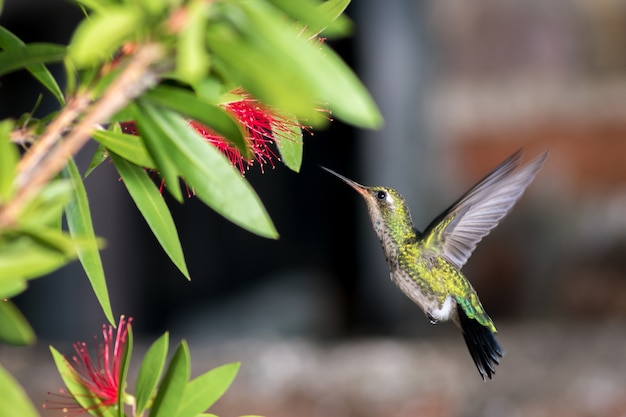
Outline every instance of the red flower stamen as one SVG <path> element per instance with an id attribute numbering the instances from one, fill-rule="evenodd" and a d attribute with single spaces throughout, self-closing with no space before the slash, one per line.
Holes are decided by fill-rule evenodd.
<path id="1" fill-rule="evenodd" d="M 103 343 L 99 343 L 94 335 L 95 347 L 95 360 L 91 357 L 87 344 L 81 341 L 72 344 L 76 353 L 69 362 L 73 365 L 73 374 L 76 379 L 94 399 L 97 398 L 100 403 L 93 408 L 107 408 L 117 403 L 120 388 L 120 373 L 128 336 L 128 326 L 132 323 L 132 318 L 125 319 L 122 315 L 116 333 L 111 325 L 102 325 Z M 79 402 L 65 390 L 61 390 L 57 396 L 69 401 L 59 402 L 51 402 L 55 408 L 61 408 L 65 412 L 71 409 L 82 411 L 91 411 L 91 409 L 83 409 Z M 71 404 L 70 399 L 71 397 L 75 402 Z"/>
<path id="2" fill-rule="evenodd" d="M 274 161 L 280 159 L 273 147 L 274 143 L 284 140 L 291 140 L 290 136 L 295 127 L 309 131 L 307 127 L 301 125 L 294 119 L 287 118 L 271 108 L 265 106 L 242 90 L 238 89 L 231 93 L 241 96 L 239 100 L 228 102 L 222 105 L 244 129 L 244 137 L 253 157 L 245 159 L 239 149 L 224 137 L 202 124 L 194 120 L 189 120 L 189 124 L 202 136 L 228 158 L 230 162 L 244 174 L 256 161 L 263 172 L 265 164 L 275 168 Z M 123 133 L 134 135 L 138 134 L 136 123 L 132 121 L 119 123 Z"/>

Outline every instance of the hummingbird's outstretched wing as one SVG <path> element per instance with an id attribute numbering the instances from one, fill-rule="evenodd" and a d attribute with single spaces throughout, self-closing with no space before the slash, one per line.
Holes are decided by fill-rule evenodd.
<path id="1" fill-rule="evenodd" d="M 549 153 L 544 153 L 526 165 L 520 168 L 522 152 L 518 151 L 503 162 L 433 221 L 426 229 L 423 235 L 426 247 L 435 249 L 456 266 L 460 268 L 464 265 L 481 239 L 489 233 L 508 212 L 520 197 L 542 166 Z"/>

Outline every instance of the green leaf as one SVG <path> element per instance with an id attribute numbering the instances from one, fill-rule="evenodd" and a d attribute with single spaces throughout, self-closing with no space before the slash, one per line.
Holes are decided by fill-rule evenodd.
<path id="1" fill-rule="evenodd" d="M 126 40 L 131 39 L 133 34 L 140 28 L 143 16 L 140 9 L 130 4 L 122 6 L 110 6 L 84 20 L 76 30 L 68 48 L 69 57 L 79 69 L 96 64 L 100 60 L 112 55 L 119 46 Z"/>
<path id="2" fill-rule="evenodd" d="M 24 316 L 11 301 L 5 300 L 4 301 L 0 300 L 0 339 L 6 342 L 14 345 L 25 346 L 34 343 L 36 338 L 33 330 Z"/>
<path id="3" fill-rule="evenodd" d="M 48 247 L 61 253 L 68 257 L 76 257 L 76 251 L 89 245 L 85 239 L 77 239 L 72 237 L 68 234 L 63 232 L 60 228 L 60 224 L 55 227 L 42 227 L 39 225 L 20 224 L 19 228 L 19 232 L 26 236 L 28 236 L 43 247 Z"/>
<path id="4" fill-rule="evenodd" d="M 146 148 L 143 140 L 140 136 L 99 130 L 92 133 L 92 137 L 111 151 L 117 154 L 123 158 L 139 166 L 151 169 L 155 169 L 157 165 Z"/>
<path id="5" fill-rule="evenodd" d="M 338 19 L 350 0 L 324 2 L 309 0 L 300 0 L 296 1 L 290 0 L 269 0 L 278 8 L 306 26 L 307 31 L 312 35 L 317 34 L 326 28 L 330 25 L 329 31 L 334 35 L 344 35 L 348 33 L 351 28 L 350 21 L 346 18 Z M 339 13 L 337 12 L 341 5 L 335 3 L 346 3 Z"/>
<path id="6" fill-rule="evenodd" d="M 288 130 L 281 129 L 279 132 L 276 144 L 280 154 L 282 162 L 289 168 L 295 172 L 299 172 L 302 163 L 303 151 L 303 135 L 297 119 L 293 118 L 292 123 L 287 123 Z"/>
<path id="7" fill-rule="evenodd" d="M 183 89 L 162 85 L 144 94 L 146 99 L 160 106 L 168 108 L 205 125 L 226 138 L 238 148 L 244 157 L 251 157 L 251 152 L 244 137 L 240 126 L 230 115 L 226 110 L 197 98 L 194 94 Z"/>
<path id="8" fill-rule="evenodd" d="M 173 135 L 171 127 L 159 120 L 159 114 L 153 106 L 139 99 L 137 106 L 132 106 L 135 113 L 134 119 L 137 121 L 138 130 L 151 156 L 156 163 L 156 167 L 160 175 L 165 181 L 167 191 L 178 201 L 182 203 L 182 192 L 180 187 L 177 168 L 171 154 L 173 150 L 169 144 L 168 136 Z"/>
<path id="9" fill-rule="evenodd" d="M 34 417 L 39 417 L 37 410 L 28 397 L 28 396 L 24 390 L 19 384 L 1 365 L 0 368 L 0 391 L 2 394 L 2 401 L 0 401 L 0 416 L 7 416 Z"/>
<path id="10" fill-rule="evenodd" d="M 30 225 L 47 225 L 58 224 L 62 213 L 66 205 L 72 198 L 72 185 L 70 181 L 62 180 L 54 180 L 47 185 L 29 202 L 19 215 L 19 224 L 26 223 Z"/>
<path id="11" fill-rule="evenodd" d="M 295 71 L 303 77 L 308 85 L 313 86 L 316 92 L 316 102 L 328 103 L 333 114 L 347 122 L 360 127 L 371 128 L 381 127 L 382 118 L 372 98 L 356 76 L 334 51 L 325 45 L 315 45 L 294 35 L 293 30 L 286 30 L 283 25 L 276 24 L 279 17 L 262 2 L 243 2 L 240 7 L 245 10 L 248 17 L 244 24 L 237 27 L 249 36 L 255 36 L 268 42 L 274 51 L 271 57 L 275 59 L 275 55 L 288 55 L 291 61 L 289 68 L 290 72 Z M 284 109 L 298 116 L 300 114 Z M 274 63 L 266 62 L 268 66 Z"/>
<path id="12" fill-rule="evenodd" d="M 166 373 L 160 386 L 149 414 L 149 417 L 170 417 L 175 416 L 190 374 L 190 357 L 187 343 L 183 340 L 174 354 L 170 362 Z"/>
<path id="13" fill-rule="evenodd" d="M 185 24 L 178 35 L 178 40 L 176 60 L 176 73 L 183 79 L 187 80 L 192 83 L 199 81 L 208 73 L 209 65 L 209 57 L 205 46 L 204 33 L 206 25 L 210 3 L 202 0 L 193 0 L 189 2 L 187 12 L 187 20 Z"/>
<path id="14" fill-rule="evenodd" d="M 108 159 L 108 153 L 105 147 L 101 143 L 96 150 L 88 167 L 85 172 L 84 177 L 85 179 L 101 164 Z"/>
<path id="15" fill-rule="evenodd" d="M 319 7 L 320 12 L 324 13 L 332 23 L 328 26 L 324 27 L 318 27 L 310 26 L 307 28 L 309 32 L 314 34 L 322 32 L 325 37 L 334 37 L 338 35 L 341 36 L 351 33 L 353 29 L 353 22 L 346 16 L 342 14 L 350 3 L 350 0 L 329 0 L 322 3 Z"/>
<path id="16" fill-rule="evenodd" d="M 341 17 L 345 10 L 348 6 L 352 0 L 328 0 L 319 5 L 319 9 L 322 13 L 326 14 L 327 18 L 333 21 Z"/>
<path id="17" fill-rule="evenodd" d="M 193 189 L 198 197 L 207 205 L 226 218 L 244 228 L 263 237 L 274 238 L 278 237 L 276 230 L 260 200 L 250 185 L 230 163 L 224 155 L 207 142 L 199 135 L 181 118 L 176 114 L 164 109 L 158 109 L 143 102 L 139 102 L 150 123 L 168 134 L 161 138 L 165 147 L 169 150 L 169 156 L 174 163 L 180 174 Z"/>
<path id="18" fill-rule="evenodd" d="M 142 362 L 137 379 L 135 392 L 136 398 L 136 415 L 142 415 L 143 411 L 148 408 L 149 402 L 154 394 L 157 385 L 163 371 L 167 355 L 169 340 L 169 334 L 166 332 L 158 339 L 153 343 L 146 353 Z"/>
<path id="19" fill-rule="evenodd" d="M 317 111 L 318 95 L 316 88 L 294 63 L 293 52 L 284 48 L 277 49 L 275 44 L 269 43 L 265 37 L 258 38 L 252 30 L 246 29 L 249 25 L 244 21 L 240 26 L 247 33 L 247 37 L 242 35 L 239 30 L 220 25 L 213 25 L 208 28 L 207 35 L 207 40 L 212 51 L 215 67 L 221 75 L 234 84 L 242 86 L 255 97 L 267 104 L 297 116 L 313 125 L 317 125 L 326 122 Z M 284 37 L 294 36 L 292 32 L 283 33 Z M 240 14 L 239 6 L 236 13 Z M 273 23 L 283 26 L 280 22 Z"/>
<path id="20" fill-rule="evenodd" d="M 26 290 L 27 286 L 26 280 L 18 276 L 12 277 L 0 277 L 0 299 L 6 299 L 11 298 L 21 293 Z"/>
<path id="21" fill-rule="evenodd" d="M 36 64 L 25 67 L 38 81 L 52 93 L 62 106 L 66 102 L 63 93 L 55 79 L 43 64 Z M 26 45 L 16 36 L 5 28 L 0 26 L 0 49 L 6 49 L 22 47 Z"/>
<path id="22" fill-rule="evenodd" d="M 71 257 L 60 251 L 29 236 L 20 236 L 19 238 L 6 242 L 0 246 L 0 286 L 8 285 L 17 279 L 27 279 L 38 278 L 57 269 L 70 261 Z"/>
<path id="23" fill-rule="evenodd" d="M 119 378 L 119 385 L 122 389 L 118 389 L 117 410 L 118 417 L 126 417 L 124 412 L 125 396 L 125 388 L 127 385 L 127 376 L 133 349 L 133 337 L 132 326 L 129 322 L 127 325 L 128 332 L 126 338 L 126 342 L 121 363 Z M 121 326 L 121 320 L 118 326 Z"/>
<path id="24" fill-rule="evenodd" d="M 63 60 L 65 56 L 65 46 L 48 43 L 32 43 L 18 47 L 7 49 L 0 53 L 0 76 L 17 70 L 51 62 L 58 62 Z"/>
<path id="25" fill-rule="evenodd" d="M 107 319 L 111 325 L 115 323 L 109 297 L 104 271 L 94 230 L 86 191 L 80 174 L 73 160 L 70 160 L 62 172 L 62 176 L 71 181 L 73 188 L 73 199 L 66 205 L 65 212 L 69 232 L 73 239 L 83 241 L 84 244 L 76 248 L 79 259 Z"/>
<path id="26" fill-rule="evenodd" d="M 376 129 L 381 127 L 383 123 L 383 118 L 369 93 L 354 73 L 332 49 L 322 45 L 319 58 L 315 63 L 311 59 L 312 70 L 310 74 L 312 79 L 317 78 L 318 84 L 325 86 L 320 92 L 322 100 L 327 100 L 334 115 L 348 123 L 364 128 Z"/>
<path id="27" fill-rule="evenodd" d="M 19 158 L 19 153 L 15 145 L 10 142 L 9 135 L 13 127 L 13 123 L 9 120 L 0 121 L 0 204 L 1 204 L 9 199 L 12 193 L 14 180 L 16 175 L 16 169 Z"/>
<path id="28" fill-rule="evenodd" d="M 130 195 L 154 234 L 168 256 L 186 278 L 190 279 L 179 238 L 175 225 L 168 208 L 162 196 L 147 173 L 141 168 L 126 161 L 112 152 L 111 157 L 117 170 L 121 177 Z"/>
<path id="29" fill-rule="evenodd" d="M 193 417 L 205 411 L 213 405 L 226 391 L 232 383 L 240 367 L 240 363 L 231 363 L 215 368 L 192 380 L 186 385 L 176 417 Z"/>
<path id="30" fill-rule="evenodd" d="M 81 383 L 81 379 L 69 362 L 65 358 L 62 354 L 57 351 L 54 347 L 50 346 L 50 348 L 55 364 L 68 392 L 71 394 L 74 399 L 83 409 L 88 411 L 92 416 L 111 417 L 118 417 L 112 406 L 104 406 L 100 400 Z"/>

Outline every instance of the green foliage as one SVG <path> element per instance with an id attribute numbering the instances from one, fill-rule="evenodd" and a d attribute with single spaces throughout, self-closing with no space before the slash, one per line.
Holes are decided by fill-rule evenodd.
<path id="1" fill-rule="evenodd" d="M 197 415 L 210 408 L 227 390 L 234 380 L 240 366 L 240 363 L 231 363 L 213 369 L 193 379 L 186 384 L 181 401 L 177 410 L 176 417 L 192 417 Z"/>
<path id="2" fill-rule="evenodd" d="M 190 356 L 188 347 L 186 342 L 182 341 L 171 359 L 158 391 L 154 400 L 153 406 L 150 411 L 149 417 L 168 417 L 175 416 L 181 401 L 181 398 L 190 375 Z"/>
<path id="3" fill-rule="evenodd" d="M 323 127 L 329 120 L 318 108 L 325 107 L 335 117 L 359 127 L 378 128 L 383 120 L 372 99 L 350 68 L 316 36 L 346 36 L 353 25 L 343 13 L 350 0 L 215 0 L 77 0 L 86 13 L 67 46 L 44 43 L 25 43 L 0 26 L 0 75 L 25 69 L 59 102 L 61 109 L 36 120 L 29 113 L 16 120 L 0 121 L 0 300 L 14 297 L 27 289 L 27 280 L 42 277 L 78 258 L 108 321 L 114 323 L 101 256 L 102 243 L 94 231 L 84 177 L 110 158 L 128 191 L 162 248 L 184 276 L 190 278 L 175 224 L 155 180 L 178 202 L 186 200 L 181 182 L 206 205 L 245 230 L 267 238 L 277 239 L 278 233 L 261 200 L 237 167 L 254 160 L 254 128 L 273 141 L 285 166 L 297 173 L 303 161 L 303 141 L 301 125 Z M 161 379 L 168 349 L 167 333 L 152 346 L 142 363 L 137 385 L 136 413 L 150 410 L 150 416 L 196 416 L 212 406 L 230 385 L 240 365 L 225 365 L 189 381 L 189 352 L 185 341 L 180 344 Z M 79 405 L 93 415 L 124 416 L 124 405 L 132 404 L 132 397 L 121 389 L 115 406 L 105 406 L 80 381 L 70 363 L 52 347 L 52 354 L 65 385 Z M 16 344 L 31 344 L 36 338 L 25 319 L 9 300 L 0 302 L 0 340 Z M 22 415 L 36 415 L 17 383 L 0 367 L 1 413 L 7 405 Z M 227 105 L 245 100 L 256 108 L 271 111 L 270 126 L 252 127 Z M 91 136 L 99 145 L 86 172 L 82 176 L 72 159 Z M 61 89 L 45 64 L 64 62 L 66 91 Z M 225 142 L 219 149 L 189 126 L 191 119 Z M 132 349 L 132 332 L 128 335 L 119 375 L 124 384 Z M 117 122 L 135 121 L 139 135 L 123 134 Z M 21 156 L 16 143 L 30 148 Z M 220 152 L 225 148 L 242 159 Z M 64 214 L 68 231 L 64 231 L 61 220 Z"/>
<path id="4" fill-rule="evenodd" d="M 187 123 L 176 114 L 168 110 L 155 106 L 141 99 L 138 104 L 136 118 L 140 132 L 143 136 L 149 150 L 157 164 L 158 172 L 169 172 L 164 177 L 170 193 L 178 198 L 180 194 L 177 178 L 182 177 L 195 192 L 198 198 L 224 217 L 258 235 L 271 238 L 279 237 L 259 198 L 249 184 L 222 154 L 204 140 L 189 127 Z M 177 185 L 174 193 L 170 185 Z"/>
<path id="5" fill-rule="evenodd" d="M 122 6 L 110 6 L 100 12 L 94 13 L 79 26 L 74 34 L 68 50 L 68 57 L 78 69 L 95 65 L 114 54 L 124 41 L 130 40 L 137 29 L 141 27 L 143 16 L 141 9 L 127 5 Z"/>
<path id="6" fill-rule="evenodd" d="M 133 349 L 133 340 L 132 329 L 128 325 L 125 339 L 109 340 L 111 348 L 123 343 L 121 354 L 116 356 L 112 351 L 100 350 L 96 355 L 108 355 L 90 359 L 95 364 L 108 364 L 102 370 L 92 369 L 99 375 L 103 375 L 119 366 L 119 377 L 117 385 L 108 389 L 117 389 L 117 401 L 115 405 L 104 402 L 87 388 L 95 382 L 88 373 L 79 370 L 54 348 L 50 347 L 53 357 L 70 396 L 86 411 L 93 415 L 124 417 L 125 405 L 132 405 L 135 416 L 143 416 L 147 410 L 150 417 L 193 417 L 199 415 L 212 407 L 225 393 L 236 377 L 240 363 L 231 363 L 216 367 L 190 380 L 190 355 L 187 343 L 183 340 L 178 346 L 166 367 L 166 360 L 169 344 L 169 333 L 165 333 L 150 346 L 141 363 L 135 387 L 135 396 L 125 391 L 127 374 Z"/>
<path id="7" fill-rule="evenodd" d="M 172 261 L 186 278 L 190 279 L 176 228 L 167 206 L 157 188 L 145 170 L 112 153 L 111 157 L 117 170 L 132 198 L 160 244 Z"/>
<path id="8" fill-rule="evenodd" d="M 240 126 L 227 112 L 220 107 L 210 103 L 202 99 L 183 89 L 166 86 L 160 86 L 146 93 L 146 98 L 154 104 L 168 108 L 196 121 L 203 123 L 212 128 L 216 132 L 222 135 L 238 148 L 246 158 L 252 156 L 251 155 Z"/>
<path id="9" fill-rule="evenodd" d="M 60 104 L 63 105 L 65 101 L 62 91 L 56 81 L 48 70 L 43 64 L 44 60 L 40 62 L 36 62 L 26 66 L 24 62 L 16 62 L 17 68 L 25 67 L 38 81 L 52 93 Z M 21 40 L 5 28 L 0 26 L 0 49 L 7 51 L 13 49 L 20 49 L 26 46 Z M 55 57 L 57 52 L 59 52 L 57 46 L 52 46 L 52 51 Z M 58 57 L 62 58 L 63 54 L 59 54 Z"/>
<path id="10" fill-rule="evenodd" d="M 136 407 L 138 415 L 142 415 L 143 411 L 149 406 L 149 403 L 152 399 L 164 368 L 168 349 L 169 337 L 169 333 L 166 332 L 151 345 L 143 359 L 136 382 Z"/>
<path id="11" fill-rule="evenodd" d="M 16 345 L 31 345 L 35 340 L 35 334 L 31 327 L 20 311 L 15 306 L 12 302 L 7 300 L 5 301 L 0 301 L 0 340 Z"/>
<path id="12" fill-rule="evenodd" d="M 302 131 L 298 126 L 295 120 L 289 126 L 289 131 L 283 131 L 281 140 L 276 143 L 281 156 L 281 159 L 285 165 L 293 171 L 298 172 L 302 163 L 303 153 L 303 138 Z"/>
<path id="13" fill-rule="evenodd" d="M 9 120 L 0 122 L 0 203 L 9 199 L 13 190 L 13 179 L 16 173 L 16 169 L 19 158 L 19 154 L 16 147 L 10 142 L 9 135 L 13 127 L 13 123 Z"/>
<path id="14" fill-rule="evenodd" d="M 115 323 L 111 306 L 98 244 L 93 227 L 86 191 L 78 170 L 74 162 L 70 160 L 63 171 L 63 176 L 71 182 L 73 190 L 72 200 L 65 206 L 65 214 L 69 232 L 75 241 L 84 241 L 83 247 L 77 247 L 77 254 L 106 317 L 110 323 Z"/>
<path id="15" fill-rule="evenodd" d="M 121 365 L 119 372 L 119 379 L 122 383 L 121 387 L 118 391 L 117 400 L 117 413 L 118 417 L 126 417 L 124 411 L 124 407 L 126 399 L 124 388 L 125 387 L 132 354 L 134 337 L 133 336 L 132 327 L 129 323 L 126 343 L 122 355 L 120 359 Z M 123 325 L 120 322 L 119 326 Z"/>
<path id="16" fill-rule="evenodd" d="M 157 165 L 152 158 L 147 150 L 143 140 L 140 136 L 124 134 L 111 131 L 93 131 L 92 137 L 103 146 L 102 153 L 102 157 L 98 157 L 97 162 L 98 164 L 107 159 L 109 155 L 108 151 L 115 153 L 125 160 L 136 165 L 146 168 L 152 169 L 156 169 Z"/>
<path id="17" fill-rule="evenodd" d="M 5 416 L 9 416 L 13 415 L 23 417 L 37 417 L 39 415 L 35 407 L 28 398 L 26 394 L 13 377 L 0 365 L 0 392 L 2 392 L 2 401 L 0 401 L 0 415 Z"/>

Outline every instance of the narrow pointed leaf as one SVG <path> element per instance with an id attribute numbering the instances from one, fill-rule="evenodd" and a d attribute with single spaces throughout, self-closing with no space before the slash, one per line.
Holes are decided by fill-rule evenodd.
<path id="1" fill-rule="evenodd" d="M 364 128 L 377 129 L 383 125 L 383 119 L 373 99 L 367 90 L 354 73 L 340 57 L 330 48 L 322 45 L 319 58 L 311 74 L 312 78 L 318 78 L 320 84 L 326 87 L 321 91 L 322 99 L 328 100 L 333 114 L 350 124 Z"/>
<path id="2" fill-rule="evenodd" d="M 28 236 L 23 236 L 0 245 L 0 286 L 11 282 L 17 277 L 28 279 L 37 278 L 42 276 L 55 270 L 69 262 L 72 259 L 62 252 L 41 243 L 34 239 Z"/>
<path id="3" fill-rule="evenodd" d="M 26 280 L 19 276 L 14 276 L 12 277 L 4 277 L 0 278 L 0 299 L 8 299 L 13 297 L 21 293 L 26 290 L 27 286 Z"/>
<path id="4" fill-rule="evenodd" d="M 244 228 L 263 237 L 274 238 L 279 237 L 260 200 L 250 185 L 230 163 L 225 156 L 207 142 L 198 134 L 181 118 L 176 114 L 165 109 L 146 107 L 149 111 L 151 122 L 169 135 L 161 137 L 170 152 L 169 157 L 174 161 L 180 174 L 193 189 L 198 197 L 207 205 L 226 218 Z"/>
<path id="5" fill-rule="evenodd" d="M 303 139 L 302 131 L 296 119 L 294 122 L 287 124 L 288 130 L 280 130 L 279 140 L 275 141 L 280 154 L 282 162 L 289 168 L 295 172 L 299 172 L 302 163 L 303 151 Z"/>
<path id="6" fill-rule="evenodd" d="M 204 1 L 190 1 L 188 5 L 188 15 L 186 23 L 179 33 L 177 38 L 176 73 L 183 79 L 187 80 L 191 84 L 201 80 L 208 72 L 210 63 L 205 44 L 204 33 L 207 21 L 210 4 Z"/>
<path id="7" fill-rule="evenodd" d="M 0 76 L 18 70 L 45 63 L 56 62 L 62 61 L 65 56 L 65 46 L 46 43 L 30 43 L 22 46 L 4 50 L 0 54 Z"/>
<path id="8" fill-rule="evenodd" d="M 111 306 L 103 267 L 95 234 L 85 188 L 82 179 L 74 162 L 70 160 L 64 169 L 62 175 L 72 182 L 74 194 L 71 202 L 66 205 L 65 212 L 69 232 L 72 237 L 86 242 L 86 244 L 77 249 L 78 256 L 98 300 L 109 323 L 114 324 L 115 322 Z"/>
<path id="9" fill-rule="evenodd" d="M 343 14 L 350 2 L 350 0 L 327 0 L 319 6 L 320 11 L 326 15 L 333 23 L 331 25 L 324 27 L 319 27 L 309 26 L 307 29 L 314 34 L 322 32 L 325 37 L 332 37 L 336 35 L 343 35 L 351 33 L 353 28 L 353 23 L 347 16 Z"/>
<path id="10" fill-rule="evenodd" d="M 97 131 L 92 134 L 94 139 L 116 154 L 138 166 L 151 169 L 156 169 L 156 164 L 146 148 L 142 138 L 139 136 L 120 133 L 109 131 Z"/>
<path id="11" fill-rule="evenodd" d="M 26 319 L 16 306 L 9 300 L 0 301 L 0 340 L 15 345 L 24 346 L 32 344 L 36 339 L 34 331 Z"/>
<path id="12" fill-rule="evenodd" d="M 176 417 L 193 417 L 209 409 L 226 391 L 232 383 L 240 367 L 240 363 L 231 363 L 213 369 L 193 379 L 186 385 Z"/>
<path id="13" fill-rule="evenodd" d="M 331 20 L 335 20 L 341 17 L 345 10 L 348 6 L 352 0 L 327 0 L 322 3 L 318 6 L 320 11 L 326 14 L 327 18 Z"/>
<path id="14" fill-rule="evenodd" d="M 13 183 L 16 173 L 16 169 L 19 158 L 19 154 L 16 147 L 8 138 L 14 124 L 8 120 L 4 121 L 0 122 L 0 204 L 7 201 L 11 194 L 13 187 Z"/>
<path id="15" fill-rule="evenodd" d="M 143 100 L 139 100 L 138 106 L 133 106 L 139 133 L 156 165 L 159 174 L 165 181 L 167 191 L 178 201 L 182 202 L 182 193 L 178 177 L 179 173 L 171 155 L 173 150 L 168 139 L 174 134 L 170 126 L 160 120 L 160 116 L 155 107 Z"/>
<path id="16" fill-rule="evenodd" d="M 186 278 L 190 279 L 179 238 L 175 225 L 168 208 L 157 188 L 146 172 L 141 168 L 112 153 L 111 157 L 114 164 L 133 200 L 155 236 L 168 256 Z"/>
<path id="17" fill-rule="evenodd" d="M 101 164 L 108 159 L 108 153 L 105 147 L 101 144 L 99 144 L 95 152 L 89 165 L 84 174 L 85 179 Z"/>
<path id="18" fill-rule="evenodd" d="M 299 38 L 291 31 L 276 23 L 279 17 L 262 2 L 247 2 L 240 5 L 248 17 L 244 24 L 237 27 L 249 36 L 255 36 L 263 39 L 268 42 L 279 56 L 288 55 L 291 61 L 290 71 L 296 71 L 306 79 L 307 84 L 314 86 L 318 102 L 327 103 L 333 114 L 347 122 L 364 128 L 376 128 L 382 126 L 382 117 L 369 93 L 354 73 L 333 50 L 324 45 L 316 45 Z"/>
<path id="19" fill-rule="evenodd" d="M 64 356 L 53 347 L 49 346 L 50 350 L 52 354 L 55 364 L 68 392 L 71 394 L 74 399 L 83 409 L 88 411 L 90 415 L 105 417 L 118 417 L 111 406 L 105 407 L 99 399 L 82 384 L 80 378 L 74 369 Z"/>
<path id="20" fill-rule="evenodd" d="M 294 63 L 292 51 L 277 50 L 274 45 L 266 42 L 264 37 L 255 40 L 256 45 L 248 40 L 257 38 L 255 33 L 252 38 L 243 36 L 235 29 L 214 25 L 207 30 L 207 39 L 213 54 L 215 66 L 219 73 L 235 85 L 241 85 L 255 97 L 263 102 L 287 112 L 294 114 L 315 126 L 326 122 L 315 109 L 318 96 L 316 88 Z M 241 27 L 248 27 L 244 22 Z M 247 32 L 254 32 L 248 28 Z M 290 32 L 285 36 L 292 36 Z M 249 70 L 254 67 L 254 71 Z"/>
<path id="21" fill-rule="evenodd" d="M 58 84 L 47 68 L 43 64 L 28 65 L 26 69 L 45 87 L 54 95 L 57 100 L 62 105 L 66 102 L 63 93 Z M 0 49 L 5 49 L 16 48 L 25 46 L 25 43 L 23 42 L 16 36 L 5 28 L 0 26 Z"/>
<path id="22" fill-rule="evenodd" d="M 135 392 L 136 400 L 136 415 L 142 415 L 154 393 L 164 368 L 168 350 L 169 339 L 169 335 L 167 332 L 154 342 L 148 350 L 142 362 L 137 379 Z"/>
<path id="23" fill-rule="evenodd" d="M 19 214 L 19 223 L 26 223 L 30 225 L 43 225 L 50 226 L 60 224 L 60 219 L 65 207 L 71 200 L 73 194 L 72 185 L 70 181 L 58 179 L 47 184 L 43 190 L 39 191 L 35 197 L 28 202 L 26 206 Z"/>
<path id="24" fill-rule="evenodd" d="M 28 397 L 25 391 L 13 377 L 0 365 L 0 391 L 2 394 L 2 401 L 0 401 L 0 416 L 7 416 L 34 417 L 39 417 L 37 410 Z"/>
<path id="25" fill-rule="evenodd" d="M 82 68 L 93 65 L 99 60 L 112 55 L 115 50 L 139 28 L 142 17 L 141 10 L 127 3 L 125 6 L 109 7 L 99 13 L 91 15 L 89 19 L 85 19 L 76 30 L 68 48 L 69 56 L 78 68 Z"/>
<path id="26" fill-rule="evenodd" d="M 315 34 L 330 26 L 329 31 L 334 35 L 346 35 L 351 27 L 348 19 L 344 17 L 338 20 L 341 16 L 341 12 L 337 14 L 338 4 L 333 8 L 329 6 L 323 7 L 329 2 L 323 2 L 311 0 L 301 0 L 297 1 L 289 0 L 271 0 L 269 1 L 296 20 L 303 24 L 310 33 Z"/>
<path id="27" fill-rule="evenodd" d="M 122 358 L 120 370 L 119 381 L 120 387 L 126 387 L 127 383 L 126 382 L 128 371 L 130 364 L 130 360 L 132 355 L 133 345 L 133 336 L 132 325 L 128 324 L 128 330 L 125 347 Z M 125 389 L 118 389 L 117 407 L 117 411 L 118 417 L 126 417 L 124 411 L 125 397 Z"/>
<path id="28" fill-rule="evenodd" d="M 197 98 L 193 93 L 177 88 L 166 86 L 160 86 L 145 93 L 145 97 L 154 103 L 164 107 L 168 108 L 205 125 L 226 138 L 238 148 L 244 157 L 250 157 L 251 153 L 247 143 L 243 135 L 241 127 L 236 123 L 226 110 Z"/>
<path id="29" fill-rule="evenodd" d="M 190 358 L 187 343 L 183 340 L 174 354 L 170 362 L 166 373 L 160 386 L 149 414 L 149 417 L 170 417 L 175 416 L 186 384 L 189 378 L 190 372 Z"/>

